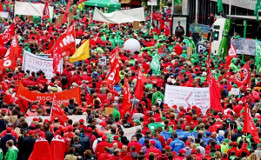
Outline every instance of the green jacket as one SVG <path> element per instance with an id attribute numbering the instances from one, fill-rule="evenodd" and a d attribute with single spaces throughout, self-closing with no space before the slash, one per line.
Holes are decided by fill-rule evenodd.
<path id="1" fill-rule="evenodd" d="M 164 100 L 164 96 L 160 91 L 156 91 L 152 96 L 152 105 L 154 105 L 156 103 L 158 99 Z"/>
<path id="2" fill-rule="evenodd" d="M 115 108 L 114 107 L 113 114 L 113 115 L 114 120 L 117 116 L 120 120 L 120 112 Z"/>
<path id="3" fill-rule="evenodd" d="M 18 149 L 13 147 L 12 147 L 8 149 L 7 154 L 6 152 L 5 160 L 17 160 L 18 153 Z"/>

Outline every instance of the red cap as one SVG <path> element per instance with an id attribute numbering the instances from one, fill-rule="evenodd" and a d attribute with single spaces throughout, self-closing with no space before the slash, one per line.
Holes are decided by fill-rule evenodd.
<path id="1" fill-rule="evenodd" d="M 39 119 L 35 117 L 34 119 L 33 117 L 33 121 L 35 121 L 39 122 Z"/>
<path id="2" fill-rule="evenodd" d="M 103 135 L 102 131 L 101 133 L 100 131 L 98 134 L 99 137 L 102 137 Z"/>
<path id="3" fill-rule="evenodd" d="M 79 121 L 80 123 L 84 123 L 84 119 L 80 119 Z"/>
<path id="4" fill-rule="evenodd" d="M 194 149 L 192 149 L 191 154 L 197 154 L 197 151 Z"/>
<path id="5" fill-rule="evenodd" d="M 164 148 L 167 150 L 171 150 L 172 148 L 168 145 L 167 144 Z"/>
<path id="6" fill-rule="evenodd" d="M 44 137 L 42 136 L 45 136 L 44 132 L 40 132 L 39 131 L 38 136 Z"/>
<path id="7" fill-rule="evenodd" d="M 178 152 L 181 154 L 182 153 L 186 153 L 186 151 L 182 149 Z"/>
<path id="8" fill-rule="evenodd" d="M 186 140 L 185 145 L 190 146 L 191 142 L 190 144 L 190 141 L 187 141 Z"/>
<path id="9" fill-rule="evenodd" d="M 68 131 L 72 131 L 73 130 L 73 126 L 70 125 L 67 127 Z"/>
<path id="10" fill-rule="evenodd" d="M 151 145 L 155 146 L 156 142 L 153 140 L 151 140 L 150 143 Z"/>
<path id="11" fill-rule="evenodd" d="M 218 143 L 217 145 L 215 145 L 216 150 L 217 149 L 221 149 L 221 147 Z"/>
<path id="12" fill-rule="evenodd" d="M 37 109 L 40 108 L 36 105 L 32 105 L 31 109 Z"/>
<path id="13" fill-rule="evenodd" d="M 92 132 L 92 128 L 90 127 L 88 127 L 87 130 L 87 132 Z"/>
<path id="14" fill-rule="evenodd" d="M 114 138 L 114 140 L 118 140 L 119 139 L 118 135 L 115 135 Z"/>
<path id="15" fill-rule="evenodd" d="M 107 138 L 106 134 L 105 136 L 104 134 L 102 137 L 102 140 L 106 140 Z"/>
<path id="16" fill-rule="evenodd" d="M 12 129 L 11 127 L 7 127 L 6 131 L 7 133 L 11 133 Z"/>
<path id="17" fill-rule="evenodd" d="M 28 134 L 29 132 L 29 135 L 33 135 L 34 133 L 34 131 L 33 130 L 29 130 Z"/>
<path id="18" fill-rule="evenodd" d="M 49 123 L 49 121 L 50 120 L 46 119 L 45 118 L 44 123 Z"/>

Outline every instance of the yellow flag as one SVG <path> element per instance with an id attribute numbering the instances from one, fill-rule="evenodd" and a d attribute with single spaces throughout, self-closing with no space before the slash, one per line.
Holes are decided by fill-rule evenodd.
<path id="1" fill-rule="evenodd" d="M 73 63 L 74 62 L 82 60 L 84 60 L 90 57 L 89 48 L 89 40 L 88 40 L 82 44 L 76 51 L 69 59 L 69 62 Z"/>

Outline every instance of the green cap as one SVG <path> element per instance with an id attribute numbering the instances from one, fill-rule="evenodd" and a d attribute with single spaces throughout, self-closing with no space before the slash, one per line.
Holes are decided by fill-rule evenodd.
<path id="1" fill-rule="evenodd" d="M 224 138 L 224 142 L 228 143 L 230 140 L 226 138 L 225 140 Z"/>
<path id="2" fill-rule="evenodd" d="M 237 129 L 238 131 L 242 131 L 242 127 L 240 126 L 238 126 Z"/>
<path id="3" fill-rule="evenodd" d="M 140 120 L 136 119 L 136 120 L 133 121 L 137 123 L 140 124 Z"/>

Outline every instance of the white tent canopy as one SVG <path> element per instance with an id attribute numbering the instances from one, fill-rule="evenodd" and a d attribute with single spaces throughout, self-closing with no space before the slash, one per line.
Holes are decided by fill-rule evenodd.
<path id="1" fill-rule="evenodd" d="M 119 24 L 124 23 L 131 23 L 135 21 L 145 21 L 144 10 L 144 8 L 142 7 L 133 9 L 125 10 L 119 10 L 114 12 L 108 13 L 102 13 L 99 9 L 95 8 L 94 14 L 93 16 L 93 20 L 98 21 L 109 23 Z"/>
<path id="2" fill-rule="evenodd" d="M 36 4 L 31 3 L 27 2 L 20 2 L 16 1 L 15 3 L 15 7 L 14 11 L 15 10 L 14 14 L 17 15 L 34 16 L 41 16 L 42 18 L 43 11 L 45 4 L 40 3 Z M 50 7 L 49 5 L 49 9 L 50 17 L 53 17 L 53 7 Z"/>

